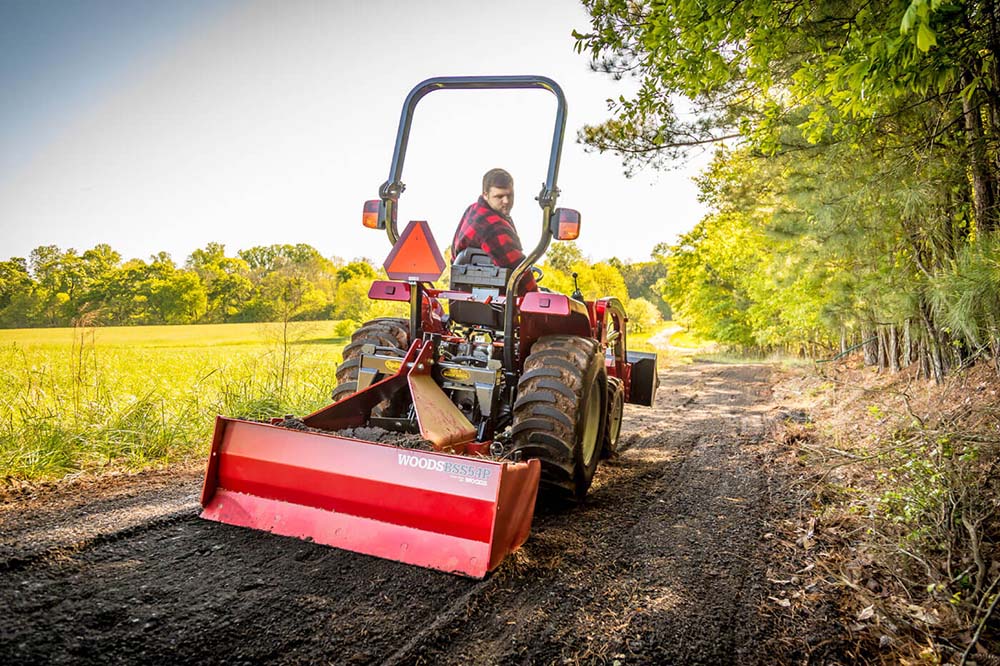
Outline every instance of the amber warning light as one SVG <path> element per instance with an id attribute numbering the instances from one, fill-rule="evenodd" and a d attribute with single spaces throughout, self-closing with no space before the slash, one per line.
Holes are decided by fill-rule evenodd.
<path id="1" fill-rule="evenodd" d="M 398 239 L 384 263 L 384 267 L 389 278 L 395 280 L 433 282 L 440 277 L 445 267 L 445 263 L 426 221 L 411 221 Z"/>
<path id="2" fill-rule="evenodd" d="M 379 200 L 369 200 L 364 203 L 362 223 L 364 227 L 372 229 L 377 229 L 379 225 Z"/>
<path id="3" fill-rule="evenodd" d="M 577 210 L 562 208 L 558 208 L 553 212 L 552 225 L 552 232 L 554 237 L 558 240 L 562 240 L 566 241 L 575 240 L 579 237 L 581 218 L 580 214 Z"/>

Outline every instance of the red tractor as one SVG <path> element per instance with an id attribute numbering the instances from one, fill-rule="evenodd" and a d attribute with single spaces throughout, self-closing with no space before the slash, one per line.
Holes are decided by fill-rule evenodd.
<path id="1" fill-rule="evenodd" d="M 655 354 L 626 351 L 626 312 L 615 297 L 586 302 L 578 290 L 571 296 L 540 290 L 517 297 L 519 284 L 542 256 L 552 240 L 577 239 L 581 217 L 576 211 L 556 207 L 559 160 L 564 136 L 566 107 L 563 92 L 553 80 L 536 76 L 440 77 L 423 81 L 410 92 L 403 106 L 389 178 L 380 190 L 380 199 L 365 203 L 363 225 L 385 230 L 393 247 L 384 265 L 390 280 L 373 282 L 368 297 L 409 303 L 409 319 L 379 318 L 360 326 L 345 349 L 332 404 L 301 419 L 274 419 L 268 424 L 218 417 L 202 497 L 204 518 L 312 540 L 354 551 L 481 578 L 527 539 L 536 501 L 563 504 L 584 499 L 600 459 L 615 453 L 625 403 L 651 405 L 658 384 Z M 425 94 L 442 89 L 506 89 L 535 87 L 555 94 L 558 104 L 546 181 L 537 199 L 542 211 L 542 234 L 538 245 L 513 270 L 496 267 L 484 252 L 470 249 L 455 257 L 447 290 L 433 287 L 446 266 L 426 222 L 411 222 L 400 235 L 396 222 L 397 203 L 404 187 L 400 180 L 414 107 Z M 413 433 L 411 437 L 386 442 L 374 433 Z"/>

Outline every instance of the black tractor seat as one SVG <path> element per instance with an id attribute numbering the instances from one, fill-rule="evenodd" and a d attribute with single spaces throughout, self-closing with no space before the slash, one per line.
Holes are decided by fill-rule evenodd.
<path id="1" fill-rule="evenodd" d="M 480 249 L 470 247 L 461 251 L 455 259 L 452 265 L 450 288 L 453 290 L 478 292 L 483 291 L 484 295 L 501 295 L 505 290 L 507 280 L 510 274 L 510 269 L 498 267 L 488 255 Z"/>
<path id="2" fill-rule="evenodd" d="M 498 267 L 488 255 L 480 249 L 471 247 L 463 250 L 456 257 L 451 267 L 451 274 L 449 286 L 451 290 L 469 292 L 478 298 L 496 297 L 504 294 L 511 269 Z M 460 324 L 481 326 L 493 329 L 503 329 L 503 306 L 491 303 L 451 300 L 449 310 L 451 320 Z"/>

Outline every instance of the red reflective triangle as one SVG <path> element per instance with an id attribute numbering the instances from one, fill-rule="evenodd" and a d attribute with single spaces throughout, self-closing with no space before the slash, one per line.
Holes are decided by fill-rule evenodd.
<path id="1" fill-rule="evenodd" d="M 445 263 L 426 221 L 411 221 L 400 236 L 384 263 L 384 267 L 389 278 L 396 280 L 432 282 L 440 277 L 445 267 Z"/>

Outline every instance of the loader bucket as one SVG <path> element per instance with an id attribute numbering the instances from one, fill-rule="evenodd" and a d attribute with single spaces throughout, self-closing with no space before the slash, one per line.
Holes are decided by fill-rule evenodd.
<path id="1" fill-rule="evenodd" d="M 527 539 L 530 529 L 540 473 L 538 460 L 513 463 L 421 450 L 407 449 L 325 433 L 299 431 L 261 423 L 218 417 L 201 499 L 203 518 L 309 540 L 361 553 L 481 579 Z"/>

